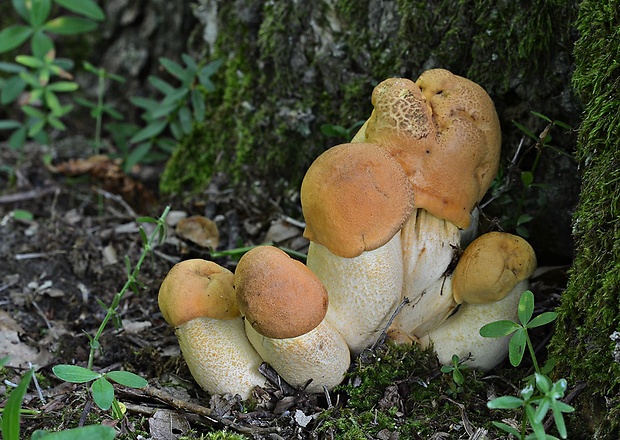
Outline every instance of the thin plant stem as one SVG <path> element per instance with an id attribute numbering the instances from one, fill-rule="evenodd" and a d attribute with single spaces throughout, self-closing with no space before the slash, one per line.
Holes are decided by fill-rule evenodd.
<path id="1" fill-rule="evenodd" d="M 535 351 L 529 335 L 530 334 L 526 332 L 526 341 L 532 362 L 535 370 L 537 374 L 542 374 L 539 367 L 535 353 Z"/>
<path id="2" fill-rule="evenodd" d="M 155 239 L 159 236 L 161 228 L 165 227 L 165 219 L 171 207 L 167 206 L 161 216 L 157 221 L 157 225 L 146 243 L 144 243 L 144 248 L 138 261 L 128 277 L 127 281 L 119 292 L 118 291 L 113 300 L 112 305 L 108 308 L 107 313 L 102 322 L 94 337 L 90 342 L 90 349 L 87 369 L 92 369 L 95 351 L 100 347 L 98 342 L 110 319 L 114 316 L 116 309 L 127 290 L 135 284 L 143 262 L 152 249 Z"/>
<path id="3" fill-rule="evenodd" d="M 100 154 L 101 139 L 101 132 L 103 113 L 103 100 L 105 81 L 105 71 L 99 68 L 98 75 L 97 107 L 98 113 L 96 118 L 95 137 L 95 154 L 98 155 Z"/>

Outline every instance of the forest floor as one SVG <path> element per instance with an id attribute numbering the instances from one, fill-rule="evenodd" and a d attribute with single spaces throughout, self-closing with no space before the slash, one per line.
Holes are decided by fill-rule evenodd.
<path id="1" fill-rule="evenodd" d="M 186 436 L 193 438 L 228 438 L 210 433 L 221 430 L 253 438 L 278 439 L 342 438 L 411 439 L 502 438 L 489 421 L 503 419 L 518 426 L 515 414 L 490 414 L 485 401 L 498 393 L 514 394 L 528 370 L 505 366 L 487 375 L 467 370 L 465 385 L 459 388 L 440 369 L 433 357 L 416 349 L 401 350 L 388 345 L 358 361 L 345 387 L 329 395 L 310 395 L 278 385 L 257 392 L 252 402 L 242 402 L 231 396 L 210 397 L 195 384 L 181 357 L 173 329 L 164 321 L 156 303 L 160 283 L 174 263 L 189 258 L 214 259 L 210 248 L 189 232 L 178 231 L 173 225 L 179 218 L 198 215 L 213 219 L 219 230 L 219 251 L 270 242 L 305 253 L 301 215 L 295 191 L 275 200 L 263 186 L 252 181 L 234 188 L 218 177 L 204 193 L 186 197 L 162 198 L 157 195 L 157 179 L 162 167 L 143 166 L 130 176 L 123 174 L 115 162 L 107 159 L 56 155 L 49 161 L 41 148 L 31 144 L 20 154 L 0 145 L 0 292 L 0 358 L 11 357 L 0 373 L 0 407 L 12 383 L 17 383 L 31 364 L 36 367 L 38 388 L 30 386 L 22 407 L 33 412 L 22 415 L 22 438 L 28 438 L 37 429 L 56 431 L 83 425 L 103 423 L 115 427 L 121 438 L 171 439 Z M 137 292 L 127 291 L 118 308 L 118 329 L 110 322 L 103 333 L 94 361 L 94 371 L 129 370 L 148 380 L 149 384 L 144 390 L 116 386 L 116 395 L 128 411 L 121 421 L 94 405 L 87 386 L 62 382 L 51 371 L 58 364 L 86 365 L 89 355 L 89 340 L 97 331 L 113 299 L 127 281 L 126 260 L 134 267 L 143 252 L 140 226 L 150 235 L 154 223 L 136 223 L 136 218 L 144 216 L 158 217 L 170 206 L 168 237 L 144 260 L 138 277 L 143 286 Z M 566 268 L 554 268 L 533 283 L 539 312 L 553 309 L 565 282 Z M 235 257 L 219 255 L 216 261 L 234 271 Z M 549 327 L 534 335 L 542 347 L 550 333 Z M 380 367 L 389 359 L 398 366 Z"/>

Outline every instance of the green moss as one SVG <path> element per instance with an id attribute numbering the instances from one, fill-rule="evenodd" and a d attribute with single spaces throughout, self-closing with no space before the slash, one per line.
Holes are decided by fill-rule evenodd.
<path id="1" fill-rule="evenodd" d="M 615 345 L 609 336 L 620 329 L 620 225 L 620 132 L 620 48 L 617 43 L 620 36 L 620 2 L 616 0 L 587 0 L 582 3 L 577 24 L 582 35 L 575 48 L 576 68 L 573 83 L 585 106 L 584 120 L 580 128 L 577 155 L 583 171 L 583 183 L 580 203 L 574 215 L 574 233 L 576 245 L 576 255 L 567 289 L 562 299 L 556 333 L 552 342 L 552 350 L 559 362 L 562 374 L 567 376 L 571 383 L 587 382 L 587 387 L 578 404 L 579 420 L 576 425 L 589 427 L 600 438 L 619 438 L 620 424 L 616 415 L 620 409 L 620 402 L 613 398 L 620 390 L 620 364 L 614 361 L 612 354 Z"/>
<path id="2" fill-rule="evenodd" d="M 373 353 L 364 353 L 338 390 L 346 400 L 343 406 L 326 410 L 319 417 L 317 432 L 330 438 L 343 440 L 364 438 L 368 435 L 374 437 L 381 431 L 397 432 L 401 440 L 427 438 L 438 432 L 454 430 L 450 435 L 457 436 L 460 425 L 462 430 L 462 415 L 457 405 L 466 404 L 468 416 L 474 426 L 493 430 L 490 421 L 495 416 L 486 407 L 488 384 L 481 381 L 474 370 L 464 370 L 465 382 L 460 393 L 453 393 L 451 375 L 439 373 L 439 367 L 432 350 L 422 350 L 417 346 L 397 345 L 390 343 Z"/>

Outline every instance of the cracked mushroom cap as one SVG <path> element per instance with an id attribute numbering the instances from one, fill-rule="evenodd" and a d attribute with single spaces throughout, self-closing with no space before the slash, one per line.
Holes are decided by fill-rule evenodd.
<path id="1" fill-rule="evenodd" d="M 465 250 L 461 256 L 453 273 L 452 286 L 454 298 L 457 303 L 483 304 L 500 301 L 513 290 L 516 285 L 530 277 L 536 268 L 536 258 L 533 248 L 525 240 L 518 236 L 502 232 L 489 232 L 475 239 Z"/>
<path id="2" fill-rule="evenodd" d="M 326 247 L 330 252 L 341 257 L 352 258 L 360 255 L 365 251 L 377 249 L 386 243 L 398 232 L 409 217 L 413 209 L 414 201 L 413 190 L 403 169 L 382 147 L 368 143 L 349 143 L 333 147 L 321 154 L 308 169 L 301 186 L 301 204 L 306 223 L 305 237 Z"/>
<path id="3" fill-rule="evenodd" d="M 190 259 L 176 264 L 169 272 L 161 284 L 158 296 L 158 304 L 164 318 L 170 325 L 179 326 L 196 318 L 205 317 L 216 319 L 231 319 L 240 315 L 236 302 L 235 292 L 233 288 L 233 274 L 228 270 L 213 262 L 200 259 Z"/>
<path id="4" fill-rule="evenodd" d="M 415 196 L 415 207 L 425 209 L 435 216 L 449 221 L 464 230 L 470 223 L 470 213 L 485 194 L 497 172 L 500 154 L 501 136 L 499 121 L 492 101 L 483 88 L 471 81 L 443 69 L 432 69 L 423 73 L 416 82 L 400 78 L 387 79 L 375 87 L 372 96 L 374 109 L 369 119 L 353 140 L 380 144 L 401 163 L 413 185 Z"/>
<path id="5" fill-rule="evenodd" d="M 249 251 L 241 258 L 235 271 L 234 281 L 239 309 L 246 319 L 258 333 L 269 338 L 279 339 L 292 338 L 305 334 L 317 327 L 325 316 L 328 306 L 327 290 L 315 274 L 302 263 L 293 259 L 280 249 L 270 246 L 259 246 Z"/>

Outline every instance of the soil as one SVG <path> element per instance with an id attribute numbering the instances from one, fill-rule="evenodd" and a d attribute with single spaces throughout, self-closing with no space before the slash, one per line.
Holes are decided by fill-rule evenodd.
<path id="1" fill-rule="evenodd" d="M 35 367 L 41 394 L 31 385 L 22 407 L 36 411 L 35 416 L 22 416 L 22 438 L 28 438 L 37 429 L 54 431 L 91 423 L 104 423 L 114 426 L 122 438 L 176 438 L 189 432 L 204 432 L 224 428 L 256 438 L 319 438 L 311 429 L 300 429 L 301 423 L 314 423 L 299 417 L 318 413 L 328 406 L 324 396 L 312 396 L 278 386 L 258 394 L 256 409 L 230 396 L 209 397 L 193 381 L 180 355 L 174 331 L 162 318 L 157 305 L 158 285 L 175 262 L 190 258 L 210 258 L 234 271 L 235 255 L 216 255 L 190 233 L 180 233 L 174 226 L 180 217 L 201 216 L 214 220 L 219 232 L 219 251 L 273 241 L 303 253 L 307 242 L 301 237 L 302 227 L 295 219 L 302 219 L 295 190 L 275 199 L 266 185 L 254 181 L 232 188 L 224 176 L 217 176 L 207 190 L 195 196 L 167 198 L 157 194 L 157 179 L 163 165 L 142 165 L 126 175 L 113 159 L 51 151 L 31 143 L 20 153 L 0 145 L 0 305 L 0 357 L 11 356 L 6 367 L 0 370 L 0 377 L 16 384 L 31 364 Z M 141 216 L 159 217 L 170 206 L 168 237 L 143 261 L 138 278 L 143 287 L 125 292 L 117 309 L 118 319 L 106 326 L 92 366 L 96 372 L 125 368 L 149 380 L 147 389 L 117 388 L 117 397 L 127 406 L 127 416 L 119 421 L 94 406 L 85 386 L 61 382 L 51 370 L 57 364 L 86 365 L 89 357 L 89 339 L 95 334 L 115 296 L 127 282 L 127 262 L 134 268 L 143 251 L 140 227 L 150 236 L 155 224 L 135 222 Z M 537 298 L 544 296 L 540 309 L 551 309 L 565 281 L 565 271 L 555 269 L 535 284 Z M 9 385 L 0 383 L 0 396 L 4 396 Z M 541 334 L 536 337 L 542 342 L 549 335 Z M 399 438 L 388 433 L 379 438 Z"/>

